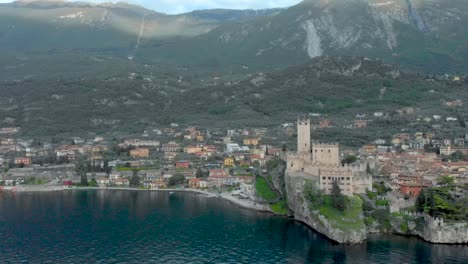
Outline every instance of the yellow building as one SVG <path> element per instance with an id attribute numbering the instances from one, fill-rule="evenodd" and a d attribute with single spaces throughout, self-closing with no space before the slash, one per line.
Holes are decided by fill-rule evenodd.
<path id="1" fill-rule="evenodd" d="M 190 154 L 194 154 L 198 152 L 200 152 L 204 149 L 203 148 L 202 146 L 187 146 L 185 149 L 185 153 Z"/>
<path id="2" fill-rule="evenodd" d="M 244 138 L 243 140 L 243 144 L 246 145 L 258 145 L 260 140 L 259 138 Z"/>
<path id="3" fill-rule="evenodd" d="M 230 167 L 234 166 L 235 162 L 234 158 L 232 157 L 228 157 L 224 159 L 224 164 L 226 167 Z"/>
<path id="4" fill-rule="evenodd" d="M 200 135 L 196 137 L 196 139 L 199 143 L 200 142 L 204 141 L 204 137 L 201 135 Z"/>

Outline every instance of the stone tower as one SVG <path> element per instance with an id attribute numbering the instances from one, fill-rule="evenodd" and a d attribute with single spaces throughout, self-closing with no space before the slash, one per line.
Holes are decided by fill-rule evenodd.
<path id="1" fill-rule="evenodd" d="M 298 143 L 297 148 L 298 154 L 310 154 L 311 152 L 311 132 L 310 119 L 306 117 L 302 116 L 304 117 L 299 117 L 297 123 L 297 137 Z"/>

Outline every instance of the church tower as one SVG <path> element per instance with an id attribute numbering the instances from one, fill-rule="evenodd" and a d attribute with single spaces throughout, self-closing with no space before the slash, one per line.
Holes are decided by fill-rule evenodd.
<path id="1" fill-rule="evenodd" d="M 310 154 L 311 152 L 311 132 L 310 119 L 304 116 L 303 117 L 299 117 L 297 123 L 297 137 L 298 143 L 297 148 L 298 154 Z"/>

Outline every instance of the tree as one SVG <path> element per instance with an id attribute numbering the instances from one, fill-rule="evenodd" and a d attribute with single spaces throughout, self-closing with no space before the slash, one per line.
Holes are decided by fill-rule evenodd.
<path id="1" fill-rule="evenodd" d="M 175 175 L 169 178 L 169 186 L 175 186 L 179 184 L 181 184 L 185 182 L 185 176 L 181 174 L 175 174 Z"/>
<path id="2" fill-rule="evenodd" d="M 81 178 L 80 182 L 82 186 L 88 186 L 87 171 L 88 168 L 86 160 L 82 159 L 80 159 L 77 163 L 75 167 L 75 170 L 77 173 Z"/>
<path id="3" fill-rule="evenodd" d="M 135 169 L 131 172 L 133 172 L 132 178 L 130 179 L 130 183 L 129 183 L 131 187 L 139 187 L 141 185 L 140 181 L 140 177 L 138 175 L 138 171 L 139 170 Z"/>
<path id="4" fill-rule="evenodd" d="M 425 190 L 421 191 L 421 192 L 417 198 L 415 203 L 416 209 L 419 212 L 423 212 L 425 208 L 426 204 L 426 192 Z"/>
<path id="5" fill-rule="evenodd" d="M 89 184 L 88 185 L 87 173 L 85 172 L 84 171 L 81 175 L 81 182 L 80 180 L 81 186 L 88 186 Z"/>
<path id="6" fill-rule="evenodd" d="M 343 194 L 342 195 L 341 190 L 338 184 L 338 181 L 334 181 L 333 184 L 331 192 L 332 202 L 333 206 L 337 209 L 341 211 L 343 211 L 346 209 L 345 198 Z"/>
<path id="7" fill-rule="evenodd" d="M 200 168 L 198 168 L 196 172 L 196 178 L 204 178 L 205 176 L 205 175 L 202 169 Z"/>
<path id="8" fill-rule="evenodd" d="M 91 178 L 93 179 L 89 182 L 89 186 L 92 187 L 98 187 L 98 186 L 97 182 L 95 178 Z"/>
<path id="9" fill-rule="evenodd" d="M 109 164 L 108 160 L 105 160 L 103 166 L 103 171 L 108 175 L 110 174 L 111 170 L 110 166 L 109 168 Z"/>
<path id="10" fill-rule="evenodd" d="M 357 157 L 353 155 L 350 155 L 346 156 L 342 161 L 343 166 L 345 164 L 351 164 L 357 161 Z"/>
<path id="11" fill-rule="evenodd" d="M 430 193 L 428 201 L 430 209 L 429 214 L 429 215 L 434 216 L 436 216 L 437 212 L 435 205 L 435 201 L 434 192 L 433 190 L 430 190 Z"/>
<path id="12" fill-rule="evenodd" d="M 450 176 L 446 175 L 444 176 L 440 176 L 437 180 L 438 185 L 444 187 L 452 188 L 454 184 L 454 178 Z"/>

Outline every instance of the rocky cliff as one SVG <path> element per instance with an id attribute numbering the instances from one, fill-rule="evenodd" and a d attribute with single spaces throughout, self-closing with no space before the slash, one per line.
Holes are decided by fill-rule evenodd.
<path id="1" fill-rule="evenodd" d="M 426 214 L 407 214 L 392 220 L 393 231 L 398 234 L 418 236 L 428 242 L 444 244 L 464 244 L 468 243 L 468 223 L 449 223 L 439 218 L 433 218 Z"/>
<path id="2" fill-rule="evenodd" d="M 306 224 L 318 232 L 339 243 L 350 244 L 355 244 L 362 243 L 366 238 L 366 229 L 364 225 L 360 226 L 360 228 L 355 228 L 351 227 L 347 228 L 339 228 L 330 220 L 321 214 L 318 209 L 312 208 L 305 197 L 305 187 L 307 182 L 306 178 L 299 175 L 295 175 L 292 177 L 289 175 L 285 175 L 285 185 L 289 209 L 294 212 L 294 218 L 297 220 Z"/>

